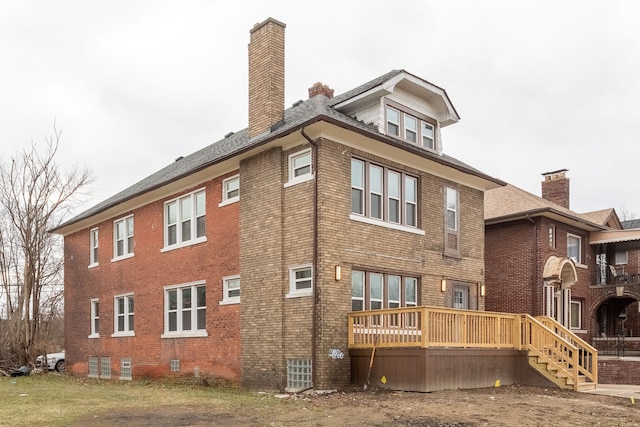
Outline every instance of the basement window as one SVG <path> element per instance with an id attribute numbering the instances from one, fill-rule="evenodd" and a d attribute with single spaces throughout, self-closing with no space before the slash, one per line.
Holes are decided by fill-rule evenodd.
<path id="1" fill-rule="evenodd" d="M 312 387 L 312 362 L 308 359 L 287 359 L 287 385 L 286 392 L 293 392 L 303 390 Z"/>

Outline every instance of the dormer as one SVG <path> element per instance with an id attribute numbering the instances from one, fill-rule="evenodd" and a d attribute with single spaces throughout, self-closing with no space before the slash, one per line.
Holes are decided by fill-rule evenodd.
<path id="1" fill-rule="evenodd" d="M 460 118 L 444 89 L 417 77 L 403 70 L 395 70 L 345 94 L 336 99 L 334 108 L 366 124 L 370 124 L 377 128 L 380 133 L 417 145 L 427 150 L 442 154 L 441 128 L 457 122 Z"/>

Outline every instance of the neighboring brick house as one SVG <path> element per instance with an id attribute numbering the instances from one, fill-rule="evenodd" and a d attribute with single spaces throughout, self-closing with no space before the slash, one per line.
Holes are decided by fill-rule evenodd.
<path id="1" fill-rule="evenodd" d="M 328 86 L 316 82 L 309 90 L 309 99 L 284 109 L 284 24 L 270 18 L 252 28 L 249 47 L 249 126 L 175 162 L 61 225 L 55 232 L 65 236 L 65 303 L 67 372 L 98 377 L 134 378 L 200 374 L 225 378 L 248 387 L 298 390 L 313 386 L 318 388 L 343 387 L 351 383 L 347 336 L 347 313 L 354 310 L 430 305 L 484 310 L 484 224 L 483 191 L 505 184 L 443 153 L 441 129 L 460 120 L 445 90 L 403 70 L 395 70 L 336 97 Z"/>
<path id="2" fill-rule="evenodd" d="M 486 310 L 551 316 L 597 347 L 602 348 L 601 338 L 620 334 L 625 326 L 627 335 L 631 327 L 640 336 L 637 302 L 640 298 L 638 277 L 640 262 L 640 230 L 624 230 L 614 209 L 579 214 L 569 209 L 570 182 L 565 169 L 544 174 L 541 198 L 511 185 L 490 190 L 485 193 Z"/>

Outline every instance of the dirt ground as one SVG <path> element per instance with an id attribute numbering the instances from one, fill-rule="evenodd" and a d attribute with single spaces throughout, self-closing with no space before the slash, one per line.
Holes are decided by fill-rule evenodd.
<path id="1" fill-rule="evenodd" d="M 278 426 L 324 427 L 335 426 L 373 426 L 378 427 L 401 426 L 443 427 L 517 426 L 522 427 L 557 426 L 640 426 L 640 399 L 636 404 L 625 398 L 595 395 L 555 389 L 517 386 L 505 386 L 497 388 L 469 390 L 460 390 L 424 393 L 394 392 L 380 389 L 354 390 L 320 395 L 298 395 L 283 397 L 283 405 L 250 408 L 238 413 L 218 412 L 210 408 L 186 407 L 160 407 L 151 411 L 128 410 L 124 408 L 117 413 L 102 414 L 78 421 L 75 426 L 91 425 L 95 427 L 119 425 L 134 426 Z M 265 394 L 265 399 L 276 399 L 272 394 Z"/>

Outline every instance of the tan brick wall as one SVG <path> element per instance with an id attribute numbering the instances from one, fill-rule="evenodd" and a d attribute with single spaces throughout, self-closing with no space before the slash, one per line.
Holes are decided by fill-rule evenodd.
<path id="1" fill-rule="evenodd" d="M 134 210 L 134 257 L 113 262 L 113 221 L 124 214 L 96 225 L 99 229 L 99 266 L 89 269 L 89 228 L 65 237 L 65 333 L 68 371 L 77 375 L 87 375 L 87 361 L 90 356 L 111 357 L 114 377 L 119 375 L 121 357 L 131 357 L 134 378 L 170 375 L 170 359 L 181 359 L 181 374 L 192 374 L 196 366 L 203 375 L 216 376 L 239 382 L 240 366 L 239 305 L 218 305 L 222 298 L 222 277 L 239 273 L 238 203 L 220 208 L 222 176 L 192 189 L 206 188 L 206 230 L 207 242 L 161 253 L 164 244 L 163 235 L 164 201 L 172 199 L 175 195 Z M 207 281 L 207 338 L 160 338 L 164 331 L 164 286 L 193 282 L 200 280 Z M 114 296 L 130 292 L 134 294 L 135 337 L 110 337 L 114 330 Z M 90 339 L 90 301 L 94 297 L 100 301 L 100 339 Z"/>
<path id="2" fill-rule="evenodd" d="M 240 261 L 242 280 L 241 299 L 242 372 L 243 384 L 247 387 L 257 387 L 273 389 L 280 389 L 284 387 L 285 364 L 283 356 L 284 292 L 285 274 L 283 267 L 283 170 L 281 149 L 276 148 L 243 161 L 240 168 L 241 183 L 240 238 Z"/>

